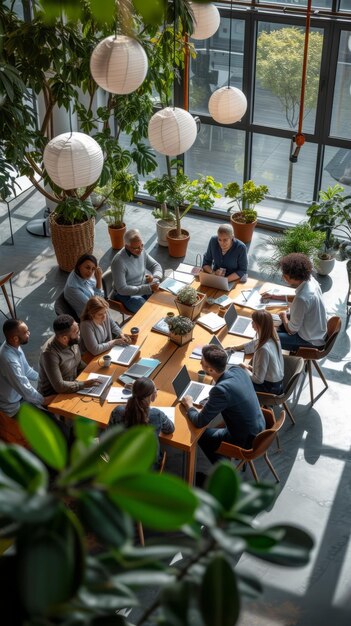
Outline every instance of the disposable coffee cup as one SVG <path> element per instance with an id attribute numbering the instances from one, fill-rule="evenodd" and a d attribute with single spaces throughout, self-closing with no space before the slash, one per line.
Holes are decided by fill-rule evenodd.
<path id="1" fill-rule="evenodd" d="M 139 328 L 137 327 L 132 327 L 130 332 L 131 342 L 132 344 L 136 344 L 138 339 L 139 333 Z"/>
<path id="2" fill-rule="evenodd" d="M 105 367 L 109 367 L 111 364 L 112 360 L 110 355 L 104 355 L 100 361 L 102 366 Z"/>
<path id="3" fill-rule="evenodd" d="M 199 382 L 203 383 L 205 379 L 206 374 L 204 370 L 199 370 L 197 375 L 198 377 L 198 382 Z"/>

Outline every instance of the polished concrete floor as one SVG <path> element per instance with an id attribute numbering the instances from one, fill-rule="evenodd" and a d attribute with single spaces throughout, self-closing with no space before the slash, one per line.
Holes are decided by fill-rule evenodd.
<path id="1" fill-rule="evenodd" d="M 342 330 L 333 351 L 322 365 L 330 387 L 311 407 L 307 380 L 301 379 L 297 393 L 290 404 L 296 419 L 296 427 L 287 420 L 281 438 L 282 452 L 273 452 L 271 458 L 281 479 L 279 495 L 273 509 L 261 515 L 257 522 L 263 525 L 284 522 L 294 523 L 308 529 L 315 539 L 315 546 L 310 564 L 304 568 L 289 569 L 273 566 L 244 555 L 237 566 L 242 571 L 253 571 L 264 585 L 264 593 L 259 601 L 244 604 L 239 626 L 349 626 L 351 603 L 351 554 L 350 531 L 351 509 L 351 466 L 350 457 L 351 423 L 350 347 L 351 327 L 345 328 L 346 269 L 344 263 L 337 262 L 331 277 L 320 278 L 329 315 L 340 315 L 343 320 Z M 0 273 L 15 271 L 13 283 L 18 316 L 28 323 L 31 333 L 30 343 L 25 348 L 28 359 L 33 366 L 37 365 L 40 346 L 50 334 L 54 317 L 53 302 L 64 286 L 67 275 L 58 269 L 50 239 L 32 236 L 25 230 L 28 220 L 41 215 L 44 207 L 43 200 L 38 193 L 27 192 L 12 211 L 15 246 L 8 245 L 8 225 L 6 220 L 1 220 Z M 126 219 L 128 227 L 140 227 L 148 251 L 159 260 L 164 268 L 177 266 L 178 261 L 168 257 L 167 250 L 159 248 L 156 242 L 154 221 L 148 208 L 136 205 L 127 209 Z M 218 222 L 205 217 L 186 217 L 183 223 L 191 232 L 191 244 L 185 261 L 195 262 L 196 254 L 204 252 L 209 237 L 215 233 Z M 104 221 L 99 219 L 96 228 L 95 252 L 104 270 L 110 265 L 113 255 Z M 258 259 L 270 253 L 267 247 L 268 234 L 257 229 L 249 251 L 250 275 L 259 276 Z M 181 457 L 173 454 L 170 458 L 169 471 L 181 472 Z M 273 480 L 267 469 L 259 462 L 256 467 L 262 479 Z M 316 375 L 314 382 L 316 395 L 323 391 L 323 384 Z M 199 455 L 199 467 L 206 469 L 206 460 Z M 242 478 L 247 481 L 250 477 L 247 471 Z M 0 308 L 4 309 L 4 301 L 0 299 Z"/>

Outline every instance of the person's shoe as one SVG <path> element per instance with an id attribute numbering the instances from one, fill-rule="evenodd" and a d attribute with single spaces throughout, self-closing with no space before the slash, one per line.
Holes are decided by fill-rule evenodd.
<path id="1" fill-rule="evenodd" d="M 196 472 L 195 483 L 196 486 L 202 488 L 208 477 L 208 475 L 203 472 Z"/>

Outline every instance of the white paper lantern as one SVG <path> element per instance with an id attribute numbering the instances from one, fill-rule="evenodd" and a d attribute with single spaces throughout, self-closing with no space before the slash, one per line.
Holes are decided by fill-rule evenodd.
<path id="1" fill-rule="evenodd" d="M 96 182 L 100 177 L 103 165 L 103 153 L 98 143 L 91 137 L 83 133 L 77 132 L 68 132 L 59 135 L 52 139 L 46 146 L 44 152 L 43 159 L 46 170 L 53 182 L 64 190 L 75 189 L 79 187 L 86 187 Z"/>
<path id="2" fill-rule="evenodd" d="M 141 85 L 145 78 L 148 68 L 148 63 L 146 54 L 142 46 L 133 38 L 123 35 L 118 35 L 117 38 L 114 36 L 110 36 L 101 41 L 92 52 L 90 63 L 90 71 L 96 83 L 101 87 L 107 91 L 116 94 L 128 94 L 136 90 Z"/>
<path id="3" fill-rule="evenodd" d="M 210 114 L 215 121 L 222 124 L 232 124 L 240 120 L 246 112 L 247 106 L 247 101 L 243 92 L 237 88 L 225 86 L 215 91 L 211 96 L 209 100 L 208 106 Z"/>
<path id="4" fill-rule="evenodd" d="M 190 113 L 181 108 L 173 107 L 168 107 L 157 112 L 153 115 L 149 122 L 148 129 L 148 135 L 151 146 L 160 153 L 169 156 L 176 156 L 188 151 L 195 141 L 197 134 L 197 127 L 196 122 Z"/>
<path id="5" fill-rule="evenodd" d="M 194 3 L 190 3 L 194 16 L 194 31 L 191 36 L 192 39 L 201 40 L 209 38 L 215 34 L 219 27 L 220 21 L 220 14 L 216 6 L 211 3 L 204 4 Z"/>

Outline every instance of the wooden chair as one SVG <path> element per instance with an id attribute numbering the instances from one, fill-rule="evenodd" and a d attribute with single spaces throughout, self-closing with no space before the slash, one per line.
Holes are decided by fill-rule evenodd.
<path id="1" fill-rule="evenodd" d="M 11 280 L 15 272 L 11 272 L 0 276 L 0 286 L 5 300 L 10 314 L 11 318 L 16 319 L 16 311 L 13 292 Z M 9 282 L 11 294 L 12 304 L 11 304 L 6 288 L 6 283 Z M 1 311 L 6 318 L 8 318 L 8 316 L 5 312 Z"/>
<path id="2" fill-rule="evenodd" d="M 257 396 L 260 403 L 262 405 L 270 407 L 277 406 L 283 406 L 283 407 L 289 416 L 292 423 L 295 424 L 295 420 L 287 404 L 287 401 L 295 389 L 301 374 L 304 368 L 304 360 L 300 357 L 287 355 L 283 355 L 284 365 L 283 393 L 279 395 L 257 391 Z"/>
<path id="3" fill-rule="evenodd" d="M 15 443 L 29 449 L 29 446 L 26 440 L 23 436 L 17 423 L 16 418 L 9 416 L 2 411 L 0 411 L 0 440 L 6 443 L 11 444 Z"/>
<path id="4" fill-rule="evenodd" d="M 77 323 L 80 323 L 80 320 L 76 312 L 71 306 L 65 298 L 64 296 L 64 292 L 61 292 L 61 293 L 56 300 L 54 304 L 54 308 L 55 312 L 57 315 L 68 314 L 72 316 Z"/>
<path id="5" fill-rule="evenodd" d="M 256 469 L 253 461 L 263 456 L 266 463 L 273 474 L 277 482 L 281 482 L 268 456 L 268 449 L 276 438 L 278 432 L 283 426 L 285 419 L 285 411 L 281 411 L 279 419 L 276 421 L 272 410 L 263 408 L 262 411 L 265 418 L 267 428 L 256 436 L 253 442 L 251 449 L 245 449 L 235 445 L 226 442 L 222 442 L 217 452 L 231 459 L 235 459 L 240 461 L 236 467 L 239 471 L 245 463 L 248 463 L 254 478 L 257 483 L 259 481 Z"/>
<path id="6" fill-rule="evenodd" d="M 133 313 L 126 308 L 123 303 L 112 299 L 113 290 L 112 273 L 110 269 L 104 272 L 102 276 L 102 280 L 105 297 L 111 309 L 119 312 L 122 316 L 122 325 L 126 323 L 128 318 L 132 317 Z"/>
<path id="7" fill-rule="evenodd" d="M 295 355 L 304 359 L 309 377 L 310 392 L 312 405 L 314 401 L 313 390 L 312 367 L 314 365 L 325 386 L 324 392 L 328 388 L 328 384 L 322 371 L 317 362 L 317 361 L 326 357 L 332 349 L 334 345 L 341 328 L 341 318 L 337 316 L 332 316 L 327 323 L 327 337 L 325 345 L 318 349 L 319 348 L 300 347 Z"/>
<path id="8" fill-rule="evenodd" d="M 137 522 L 136 524 L 137 526 L 137 530 L 140 543 L 143 546 L 145 546 L 145 541 L 143 527 L 141 522 Z M 162 473 L 164 469 L 167 457 L 166 451 L 164 451 L 163 454 L 159 469 L 159 473 Z"/>

